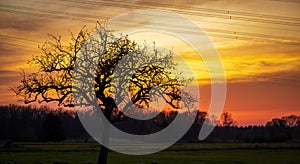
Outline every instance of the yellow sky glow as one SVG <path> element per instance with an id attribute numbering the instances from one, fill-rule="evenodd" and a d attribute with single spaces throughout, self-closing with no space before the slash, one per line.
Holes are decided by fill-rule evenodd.
<path id="1" fill-rule="evenodd" d="M 178 13 L 191 20 L 203 30 L 212 41 L 218 51 L 223 62 L 228 83 L 228 100 L 225 110 L 242 117 L 240 123 L 249 123 L 249 119 L 245 118 L 248 113 L 242 109 L 261 111 L 265 114 L 252 123 L 262 123 L 277 114 L 299 113 L 300 79 L 300 3 L 267 0 L 263 1 L 257 0 L 250 1 L 234 0 L 229 2 L 224 0 L 214 1 L 196 1 L 188 0 L 152 2 L 140 0 L 129 3 L 122 1 L 90 1 L 83 3 L 72 1 L 38 1 L 32 0 L 24 1 L 18 0 L 0 1 L 0 55 L 1 59 L 0 70 L 0 104 L 16 103 L 16 96 L 8 89 L 18 84 L 21 78 L 19 74 L 19 68 L 23 68 L 28 72 L 34 72 L 37 68 L 25 64 L 31 57 L 40 53 L 38 46 L 43 44 L 49 38 L 48 34 L 59 36 L 67 43 L 71 37 L 68 29 L 76 34 L 85 24 L 89 30 L 95 27 L 96 21 L 102 22 L 119 15 L 131 11 L 147 9 L 162 9 Z M 174 36 L 152 32 L 135 34 L 129 36 L 142 44 L 145 41 L 150 44 L 155 40 L 156 46 L 171 49 L 183 58 L 179 61 L 187 64 L 195 74 L 199 85 L 205 88 L 210 82 L 210 77 L 204 62 L 187 44 Z M 158 25 L 173 28 L 183 29 L 192 33 L 194 29 L 178 22 L 174 25 L 167 22 L 173 18 L 153 17 L 159 21 Z M 143 27 L 143 17 L 132 18 L 130 19 L 139 21 Z M 187 73 L 185 64 L 178 67 Z M 249 94 L 247 100 L 243 99 L 244 91 Z M 212 64 L 217 60 L 212 58 L 206 61 Z M 203 95 L 203 102 L 209 102 L 209 98 Z M 256 95 L 265 95 L 258 99 Z M 247 104 L 250 100 L 256 103 Z M 268 92 L 273 96 L 266 96 Z"/>

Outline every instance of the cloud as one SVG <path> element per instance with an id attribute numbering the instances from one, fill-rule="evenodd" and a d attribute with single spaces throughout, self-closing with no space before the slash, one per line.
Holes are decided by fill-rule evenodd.
<path id="1" fill-rule="evenodd" d="M 9 45 L 5 44 L 0 44 L 0 70 L 7 70 L 15 68 L 17 68 L 21 65 L 24 65 L 29 60 L 31 56 L 33 51 L 31 51 L 27 49 L 23 49 L 22 47 Z"/>
<path id="2" fill-rule="evenodd" d="M 7 86 L 7 89 L 9 85 L 15 83 L 15 82 L 20 80 L 21 79 L 21 75 L 20 72 L 12 70 L 0 70 L 0 85 L 3 86 Z"/>
<path id="3" fill-rule="evenodd" d="M 228 83 L 249 83 L 262 82 L 271 83 L 277 85 L 281 85 L 288 86 L 294 88 L 300 88 L 300 70 L 292 69 L 288 69 L 290 70 L 284 70 L 273 72 L 262 72 L 254 74 L 249 74 L 246 76 L 232 76 L 232 77 L 227 79 L 228 81 Z"/>
<path id="4" fill-rule="evenodd" d="M 1 22 L 4 22 L 0 24 L 0 29 L 13 29 L 17 31 L 33 31 L 38 30 L 44 28 L 47 24 L 45 19 L 40 19 L 42 18 L 28 16 L 24 17 L 23 15 L 2 15 L 0 18 Z"/>
<path id="5" fill-rule="evenodd" d="M 19 72 L 18 71 L 8 70 L 0 70 L 0 77 L 4 76 L 2 75 L 8 75 L 6 74 L 11 75 L 19 74 Z"/>
<path id="6" fill-rule="evenodd" d="M 6 55 L 4 54 L 11 54 L 15 52 L 15 50 L 11 48 L 6 44 L 2 44 L 4 43 L 0 44 L 0 56 L 2 59 L 2 57 Z M 2 41 L 5 42 L 7 42 L 3 40 L 5 39 L 0 39 L 1 43 Z"/>

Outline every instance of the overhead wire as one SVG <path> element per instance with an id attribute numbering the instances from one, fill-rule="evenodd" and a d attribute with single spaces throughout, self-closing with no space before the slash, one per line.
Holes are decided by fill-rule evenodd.
<path id="1" fill-rule="evenodd" d="M 50 17 L 58 19 L 68 19 L 86 22 L 90 23 L 95 22 L 96 22 L 96 20 L 88 19 L 86 19 L 86 17 L 91 18 L 95 18 L 97 17 L 91 15 L 85 14 L 81 14 L 66 12 L 47 10 L 38 9 L 26 7 L 22 7 L 7 5 L 0 4 L 0 11 L 3 10 L 9 12 L 17 13 L 19 12 L 24 14 L 25 13 L 37 16 L 44 17 Z M 270 41 L 274 43 L 284 43 L 282 42 L 275 41 L 264 39 L 266 38 L 271 39 L 275 39 L 286 40 L 297 39 L 295 38 L 282 36 L 278 36 L 261 34 L 250 33 L 242 32 L 238 32 L 225 30 L 211 29 L 205 29 L 209 32 L 216 33 L 216 32 L 221 34 L 212 34 L 212 36 L 221 36 L 226 38 L 245 39 L 249 39 L 249 36 L 261 38 L 260 41 Z M 180 29 L 185 29 L 190 28 L 185 26 Z M 286 43 L 289 44 L 298 44 L 297 40 L 296 43 L 292 42 L 293 43 Z M 43 11 L 49 14 L 47 14 L 39 13 Z M 172 24 L 167 24 L 168 27 Z M 256 39 L 254 38 L 250 38 L 251 40 Z M 37 11 L 38 12 L 33 12 L 33 11 Z M 176 25 L 179 26 L 181 25 Z"/>
<path id="2" fill-rule="evenodd" d="M 26 41 L 34 43 L 40 43 L 40 42 L 30 39 L 22 38 L 14 36 L 0 34 L 0 37 L 4 37 L 8 38 L 13 39 L 24 41 Z"/>
<path id="3" fill-rule="evenodd" d="M 75 16 L 76 18 L 77 20 L 81 20 L 85 22 L 91 22 L 95 20 L 86 19 L 86 17 L 91 18 L 99 18 L 92 15 L 82 14 L 65 12 L 61 12 L 49 10 L 44 10 L 31 8 L 25 7 L 16 7 L 13 9 L 21 9 L 29 11 L 45 12 L 48 13 L 47 16 L 51 15 L 49 16 L 59 19 L 63 19 L 67 16 L 65 15 Z M 244 34 L 248 36 L 261 37 L 265 37 L 273 39 L 295 39 L 291 37 L 288 38 L 284 36 L 279 36 L 260 34 L 251 33 L 239 32 L 225 30 L 210 29 L 206 29 L 207 31 L 212 32 L 220 32 L 224 33 L 224 31 L 225 31 L 225 34 L 234 34 L 236 39 L 238 38 L 242 38 L 240 36 Z M 39 16 L 46 16 L 40 13 L 31 13 L 31 14 Z M 7 7 L 11 7 L 13 6 L 3 5 L 2 6 Z M 60 0 L 63 1 L 71 1 L 69 0 Z M 75 1 L 74 0 L 70 0 L 73 2 Z M 11 10 L 9 11 L 14 12 L 16 11 L 11 11 Z M 75 18 L 72 18 L 73 21 Z M 227 37 L 229 36 L 225 36 L 223 37 Z M 62 13 L 64 16 L 61 15 Z M 77 2 L 79 1 L 77 0 L 77 1 L 75 0 Z M 211 10 L 210 8 L 209 12 Z M 61 14 L 60 15 L 56 15 L 59 14 Z M 219 9 L 218 11 L 220 12 Z M 50 14 L 55 14 L 53 15 Z M 79 2 L 81 2 L 80 0 Z M 94 2 L 93 0 L 92 2 Z M 213 11 L 215 11 L 214 9 Z M 239 36 L 237 36 L 238 34 Z"/>
<path id="4" fill-rule="evenodd" d="M 129 3 L 130 1 L 123 0 L 121 1 L 117 0 L 103 1 L 104 0 L 97 1 L 85 0 L 87 1 L 79 0 L 59 0 L 61 1 L 77 3 L 82 4 L 88 4 L 101 6 L 106 5 L 113 6 L 136 9 L 139 9 L 151 6 L 153 7 L 160 8 L 168 9 L 172 11 L 176 11 L 176 12 L 190 15 L 199 16 L 204 16 L 220 18 L 227 19 L 249 21 L 254 22 L 274 24 L 278 24 L 286 26 L 299 26 L 300 24 L 300 18 L 286 17 L 282 16 L 278 16 L 263 14 L 258 14 L 246 12 L 231 11 L 227 10 L 213 9 L 209 9 L 190 6 L 192 7 L 187 7 L 171 4 L 164 4 L 160 3 L 160 4 L 153 2 L 144 2 L 143 4 Z M 262 18 L 270 18 L 274 20 L 264 19 Z M 282 21 L 282 19 L 286 20 L 290 20 L 288 21 Z M 171 7 L 174 6 L 173 8 Z M 280 20 L 275 20 L 278 19 Z"/>
<path id="5" fill-rule="evenodd" d="M 255 25 L 251 24 L 247 24 L 243 23 L 243 24 L 233 22 L 215 21 L 217 20 L 211 21 L 213 20 L 207 20 L 203 19 L 193 18 L 193 20 L 198 21 L 212 23 L 228 25 L 239 26 L 243 26 L 259 28 L 266 28 L 275 30 L 290 31 L 300 32 L 299 30 L 288 28 L 270 27 Z M 61 3 L 55 3 L 51 2 L 51 3 L 46 1 L 34 0 L 27 0 L 27 2 L 29 1 L 33 2 L 37 2 L 42 4 L 53 5 L 60 6 L 64 6 L 76 8 L 81 8 L 83 7 L 89 9 L 93 9 L 91 10 L 98 9 L 94 6 L 96 5 L 91 6 L 87 6 L 87 4 L 76 5 L 75 3 L 67 3 L 69 4 Z M 123 7 L 116 5 L 118 6 L 114 6 L 115 8 L 124 9 Z M 300 22 L 300 18 L 295 18 L 298 19 L 299 19 Z M 102 11 L 104 10 L 102 9 L 101 9 Z M 65 2 L 64 0 L 63 2 Z M 109 11 L 111 11 L 110 9 Z M 82 6 L 83 5 L 85 6 Z M 260 15 L 261 17 L 261 14 Z"/>
<path id="6" fill-rule="evenodd" d="M 28 49 L 27 50 L 29 49 L 31 50 L 34 48 L 32 47 L 26 46 L 19 44 L 11 43 L 0 41 L 1 44 L 6 44 L 7 45 L 17 47 L 15 46 L 20 47 L 24 49 Z"/>

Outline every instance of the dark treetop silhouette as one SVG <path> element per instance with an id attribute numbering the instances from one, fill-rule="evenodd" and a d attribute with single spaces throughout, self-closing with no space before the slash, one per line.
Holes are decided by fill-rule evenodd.
<path id="1" fill-rule="evenodd" d="M 149 107 L 151 100 L 151 96 L 149 92 L 156 87 L 162 88 L 153 94 L 160 95 L 170 107 L 178 109 L 184 104 L 188 105 L 190 102 L 197 101 L 187 93 L 180 90 L 180 85 L 187 84 L 191 80 L 178 73 L 174 77 L 173 71 L 176 71 L 171 51 L 167 52 L 145 44 L 140 45 L 130 39 L 126 36 L 115 37 L 112 31 L 108 30 L 105 25 L 97 25 L 93 32 L 93 36 L 97 36 L 96 39 L 90 39 L 88 35 L 92 33 L 83 28 L 76 36 L 70 32 L 72 41 L 68 44 L 64 45 L 60 37 L 51 36 L 52 40 L 47 42 L 41 47 L 41 54 L 32 58 L 29 63 L 36 66 L 40 69 L 35 73 L 23 77 L 21 85 L 17 86 L 14 90 L 17 96 L 26 103 L 36 102 L 58 102 L 58 105 L 62 105 L 66 107 L 74 107 L 73 95 L 87 89 L 72 86 L 72 76 L 74 72 L 75 63 L 88 62 L 95 65 L 95 72 L 93 75 L 94 83 L 93 90 L 96 96 L 98 104 L 106 117 L 111 123 L 121 121 L 124 116 L 118 109 L 115 103 L 122 104 L 125 110 L 130 108 L 134 105 L 141 107 Z M 123 86 L 125 82 L 129 82 L 130 102 L 124 98 L 126 93 L 118 90 L 118 86 Z M 99 163 L 106 163 L 108 149 L 102 146 L 99 157 Z M 117 65 L 121 60 L 130 56 L 132 60 L 125 60 L 119 72 L 114 72 Z M 112 82 L 113 74 L 117 74 L 116 78 L 124 78 L 117 86 Z M 75 61 L 80 52 L 86 54 L 84 61 Z M 98 62 L 90 58 L 89 53 L 95 53 L 100 57 Z M 138 64 L 138 69 L 129 77 L 123 76 L 130 71 Z M 113 99 L 112 93 L 116 93 L 117 98 Z M 186 101 L 181 103 L 184 96 Z"/>
<path id="2" fill-rule="evenodd" d="M 236 126 L 236 124 L 237 124 L 235 120 L 233 119 L 232 114 L 231 114 L 228 112 L 223 112 L 221 115 L 221 117 L 218 124 L 220 126 L 227 127 Z"/>

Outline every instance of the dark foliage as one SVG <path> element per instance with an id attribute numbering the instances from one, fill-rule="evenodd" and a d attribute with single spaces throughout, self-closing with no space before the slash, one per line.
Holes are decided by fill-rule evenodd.
<path id="1" fill-rule="evenodd" d="M 46 137 L 47 140 L 52 141 L 60 141 L 64 139 L 63 129 L 62 127 L 62 123 L 58 115 L 56 115 L 51 112 L 52 113 L 47 114 L 47 115 L 43 124 L 43 126 L 45 131 Z"/>
<path id="2" fill-rule="evenodd" d="M 79 141 L 83 142 L 91 139 L 88 134 L 82 126 L 78 118 L 75 113 L 62 110 L 63 109 L 51 110 L 46 107 L 41 107 L 39 108 L 31 106 L 8 105 L 8 106 L 0 106 L 0 140 L 27 141 L 58 141 L 62 140 Z M 243 127 L 231 126 L 220 126 L 216 127 L 210 136 L 202 142 L 300 142 L 300 130 L 299 123 L 291 124 L 290 119 L 295 120 L 295 118 L 299 119 L 299 116 L 292 115 L 288 116 L 282 117 L 285 123 L 277 124 L 278 119 L 274 119 L 267 123 L 266 126 L 247 126 Z M 145 121 L 137 120 L 126 117 L 123 121 L 116 124 L 115 126 L 124 131 L 136 134 L 150 134 L 158 131 L 169 125 L 179 112 L 161 112 L 153 119 Z M 207 112 L 198 112 L 195 121 L 189 130 L 181 140 L 181 142 L 199 142 L 197 137 L 207 115 Z"/>
<path id="3" fill-rule="evenodd" d="M 46 107 L 23 106 L 13 105 L 6 106 L 0 106 L 0 140 L 7 140 L 9 139 L 23 141 L 58 141 L 64 139 L 64 137 L 69 138 L 75 139 L 84 138 L 88 137 L 88 136 L 74 112 L 69 112 L 61 110 L 63 109 L 52 110 Z M 56 134 L 50 134 L 54 132 Z"/>

